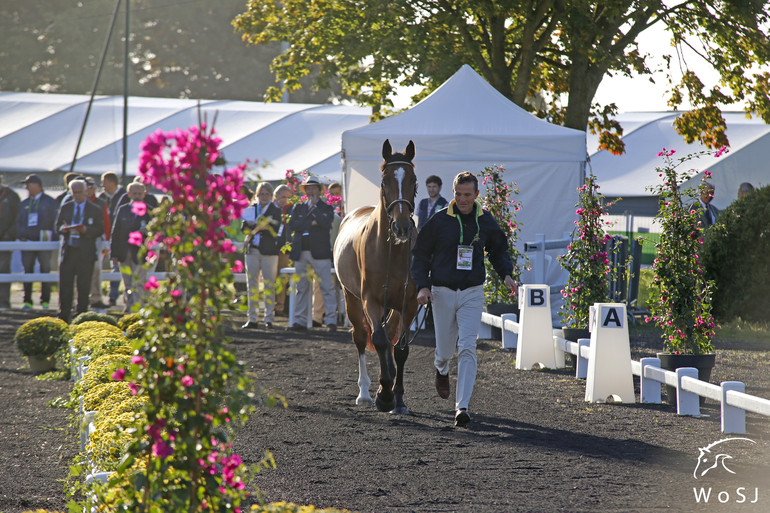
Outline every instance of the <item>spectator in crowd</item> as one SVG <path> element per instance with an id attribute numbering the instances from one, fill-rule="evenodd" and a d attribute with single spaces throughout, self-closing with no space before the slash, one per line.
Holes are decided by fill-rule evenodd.
<path id="1" fill-rule="evenodd" d="M 83 177 L 80 174 L 75 172 L 67 172 L 63 177 L 64 191 L 60 194 L 54 198 L 57 204 L 57 208 L 60 208 L 63 203 L 67 200 L 71 199 L 69 185 L 74 179 Z"/>
<path id="2" fill-rule="evenodd" d="M 421 200 L 418 205 L 417 216 L 418 214 L 418 230 L 422 229 L 430 218 L 438 211 L 445 207 L 448 202 L 440 193 L 442 186 L 442 182 L 441 178 L 435 175 L 431 175 L 426 180 L 426 187 L 429 197 Z"/>
<path id="3" fill-rule="evenodd" d="M 740 183 L 737 193 L 738 200 L 750 193 L 754 191 L 754 187 L 751 183 L 747 182 Z"/>
<path id="4" fill-rule="evenodd" d="M 60 306 L 59 317 L 65 321 L 70 323 L 72 313 L 73 291 L 77 277 L 77 314 L 88 311 L 91 282 L 97 253 L 96 244 L 98 237 L 104 233 L 103 212 L 95 205 L 87 201 L 87 186 L 85 180 L 75 179 L 70 184 L 70 193 L 73 200 L 63 204 L 59 211 L 56 223 L 57 231 L 62 239 L 62 248 L 59 275 L 59 300 Z"/>
<path id="5" fill-rule="evenodd" d="M 16 222 L 18 239 L 22 241 L 52 241 L 58 239 L 55 228 L 59 205 L 56 200 L 44 192 L 41 178 L 36 174 L 30 174 L 23 182 L 28 192 L 28 197 L 22 202 Z M 44 250 L 26 250 L 21 252 L 22 263 L 24 268 L 24 272 L 29 274 L 34 273 L 36 261 L 42 274 L 51 272 L 52 251 Z M 51 282 L 42 282 L 41 287 L 40 305 L 44 309 L 48 309 L 51 295 Z M 24 282 L 24 290 L 23 309 L 31 309 L 33 305 L 33 282 Z"/>
<path id="6" fill-rule="evenodd" d="M 89 202 L 97 206 L 103 212 L 105 229 L 104 234 L 99 237 L 97 241 L 97 262 L 94 266 L 90 296 L 90 304 L 91 308 L 100 309 L 106 309 L 108 305 L 104 304 L 102 293 L 102 262 L 109 254 L 109 243 L 111 231 L 111 223 L 107 201 L 95 194 L 97 189 L 95 179 L 91 177 L 86 177 L 87 191 L 87 198 Z"/>
<path id="7" fill-rule="evenodd" d="M 711 204 L 714 196 L 715 188 L 712 183 L 706 182 L 703 187 L 698 202 L 694 203 L 691 208 L 700 212 L 700 227 L 704 229 L 710 227 L 715 223 L 720 211 L 715 206 Z"/>
<path id="8" fill-rule="evenodd" d="M 125 312 L 130 312 L 134 305 L 142 301 L 148 268 L 140 262 L 138 256 L 141 245 L 147 233 L 147 225 L 151 218 L 146 208 L 142 209 L 137 203 L 141 203 L 146 193 L 145 185 L 140 182 L 133 182 L 127 186 L 129 202 L 120 206 L 116 212 L 110 239 L 111 257 L 115 266 L 121 269 L 124 287 Z M 132 240 L 137 232 L 142 236 L 137 240 Z"/>
<path id="9" fill-rule="evenodd" d="M 292 195 L 291 188 L 284 184 L 280 184 L 274 191 L 274 204 L 281 210 L 281 224 L 278 229 L 277 234 L 278 242 L 281 249 L 288 241 L 288 228 L 287 224 L 291 207 L 289 200 Z M 276 314 L 285 316 L 288 315 L 288 306 L 286 302 L 286 298 L 288 285 L 288 280 L 285 275 L 280 275 L 280 270 L 291 265 L 289 253 L 281 250 L 278 255 L 277 272 L 276 309 Z"/>
<path id="10" fill-rule="evenodd" d="M 17 217 L 19 212 L 21 202 L 18 194 L 8 187 L 2 184 L 2 177 L 0 177 L 0 242 L 14 241 L 16 238 Z M 6 309 L 10 308 L 10 297 L 11 283 L 0 283 L 0 309 Z M 11 269 L 12 251 L 0 251 L 0 274 L 10 273 Z"/>
<path id="11" fill-rule="evenodd" d="M 334 216 L 330 232 L 330 242 L 333 251 L 334 246 L 339 230 L 344 210 L 344 206 L 341 195 L 342 191 L 339 183 L 333 182 L 329 186 L 325 192 L 325 201 L 334 208 Z M 313 288 L 313 326 L 322 326 L 324 321 L 325 313 L 325 309 L 320 284 L 320 279 L 315 278 Z M 332 280 L 334 284 L 335 297 L 338 310 L 344 303 L 341 296 L 341 288 L 335 275 L 332 273 Z"/>
<path id="12" fill-rule="evenodd" d="M 99 197 L 107 201 L 108 207 L 108 211 L 111 223 L 114 223 L 115 216 L 118 208 L 131 200 L 127 197 L 127 191 L 120 185 L 117 174 L 113 172 L 106 172 L 101 175 L 101 183 L 103 191 Z M 109 306 L 115 306 L 119 293 L 119 281 L 112 281 L 110 284 L 110 289 L 108 297 L 109 302 Z M 115 265 L 113 260 L 112 271 L 119 272 L 119 267 Z"/>
<path id="13" fill-rule="evenodd" d="M 300 278 L 297 284 L 295 323 L 289 329 L 300 330 L 306 329 L 308 310 L 308 297 L 311 292 L 307 268 L 309 264 L 320 278 L 325 312 L 324 320 L 329 330 L 333 332 L 337 330 L 336 319 L 336 301 L 331 273 L 331 265 L 332 253 L 330 241 L 330 231 L 334 217 L 333 208 L 321 199 L 322 185 L 316 176 L 308 176 L 300 186 L 301 191 L 308 199 L 292 207 L 289 225 L 292 232 L 292 247 L 290 257 L 295 263 L 295 270 Z"/>
<path id="14" fill-rule="evenodd" d="M 262 182 L 257 186 L 254 203 L 245 210 L 242 215 L 243 221 L 242 230 L 248 233 L 244 243 L 244 248 L 246 256 L 246 270 L 248 278 L 248 321 L 242 326 L 245 330 L 258 328 L 259 282 L 260 271 L 263 279 L 265 311 L 264 321 L 266 328 L 271 329 L 274 321 L 275 299 L 275 283 L 277 275 L 279 254 L 281 245 L 278 235 L 282 221 L 281 209 L 273 202 L 273 186 L 267 182 Z"/>
<path id="15" fill-rule="evenodd" d="M 423 305 L 433 303 L 435 327 L 435 384 L 439 397 L 446 399 L 450 393 L 449 372 L 451 359 L 457 349 L 457 377 L 455 425 L 463 426 L 470 422 L 468 407 L 475 383 L 477 367 L 476 344 L 484 302 L 483 284 L 486 276 L 484 261 L 485 253 L 505 285 L 513 291 L 515 284 L 512 278 L 513 264 L 508 252 L 508 244 L 505 234 L 490 213 L 483 210 L 476 200 L 479 194 L 477 177 L 469 172 L 462 172 L 456 176 L 453 186 L 454 198 L 448 207 L 433 216 L 418 234 L 414 248 L 411 273 L 418 292 L 417 301 Z"/>
<path id="16" fill-rule="evenodd" d="M 159 206 L 159 201 L 154 195 L 149 192 L 149 187 L 143 182 L 138 175 L 133 181 L 141 183 L 145 186 L 145 191 L 144 198 L 140 201 L 144 202 L 148 211 L 152 211 Z"/>

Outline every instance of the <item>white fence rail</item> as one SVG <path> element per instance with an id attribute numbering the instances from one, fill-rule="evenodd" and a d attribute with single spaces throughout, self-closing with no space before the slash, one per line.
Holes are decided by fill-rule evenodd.
<path id="1" fill-rule="evenodd" d="M 746 394 L 744 382 L 726 381 L 717 385 L 699 380 L 697 368 L 682 368 L 672 371 L 661 369 L 659 358 L 643 358 L 639 361 L 629 360 L 630 373 L 639 377 L 640 389 L 638 401 L 644 403 L 661 403 L 662 386 L 667 385 L 675 388 L 677 413 L 681 415 L 700 417 L 700 398 L 708 399 L 720 404 L 721 410 L 721 432 L 726 433 L 744 434 L 746 430 L 746 411 L 770 418 L 770 400 Z M 528 320 L 522 303 L 522 322 L 517 322 L 514 314 L 506 314 L 502 317 L 486 313 L 482 313 L 482 326 L 478 338 L 490 338 L 492 326 L 502 329 L 503 348 L 517 348 L 517 361 L 521 352 L 521 344 L 548 344 L 548 341 L 518 340 L 532 328 L 523 325 Z M 565 367 L 563 356 L 568 353 L 575 356 L 575 374 L 577 379 L 587 379 L 591 354 L 591 339 L 580 339 L 576 342 L 562 338 L 560 330 L 552 330 L 552 344 L 558 367 Z M 622 366 L 624 362 L 616 361 L 613 365 Z M 594 369 L 598 374 L 602 369 Z"/>

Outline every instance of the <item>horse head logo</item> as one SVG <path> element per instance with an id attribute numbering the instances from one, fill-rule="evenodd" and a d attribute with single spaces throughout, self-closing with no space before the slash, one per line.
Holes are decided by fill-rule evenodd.
<path id="1" fill-rule="evenodd" d="M 722 439 L 712 443 L 707 446 L 699 448 L 699 453 L 693 475 L 695 479 L 704 476 L 711 470 L 720 466 L 729 473 L 735 474 L 736 473 L 726 466 L 726 460 L 733 459 L 722 446 L 723 443 L 734 441 L 747 441 L 755 445 L 756 442 L 751 439 L 740 437 Z"/>

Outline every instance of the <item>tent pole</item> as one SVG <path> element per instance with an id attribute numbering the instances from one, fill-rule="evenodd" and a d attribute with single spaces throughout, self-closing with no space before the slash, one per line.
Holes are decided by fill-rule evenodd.
<path id="1" fill-rule="evenodd" d="M 130 28 L 129 20 L 130 6 L 130 0 L 126 0 L 125 25 L 124 65 L 123 122 L 122 157 L 122 184 L 127 186 L 127 141 L 128 119 L 129 67 L 129 50 Z"/>
<path id="2" fill-rule="evenodd" d="M 102 52 L 99 65 L 92 89 L 84 120 L 81 129 L 76 146 L 74 155 L 70 167 L 69 172 L 73 172 L 77 159 L 80 147 L 88 120 L 104 64 L 109 45 L 114 29 L 121 1 L 122 0 L 117 0 L 114 11 L 109 31 L 106 38 Z"/>

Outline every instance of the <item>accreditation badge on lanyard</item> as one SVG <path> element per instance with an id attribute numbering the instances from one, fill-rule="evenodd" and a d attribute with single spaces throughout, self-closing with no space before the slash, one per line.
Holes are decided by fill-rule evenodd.
<path id="1" fill-rule="evenodd" d="M 476 215 L 475 210 L 471 210 L 476 222 L 477 231 L 470 245 L 464 244 L 464 231 L 462 222 L 458 212 L 457 217 L 460 230 L 460 239 L 457 252 L 457 269 L 468 271 L 472 270 L 473 262 L 473 243 L 479 240 L 478 236 L 480 229 L 478 223 L 478 218 Z"/>
<path id="2" fill-rule="evenodd" d="M 473 254 L 473 247 L 469 245 L 458 245 L 457 256 L 457 270 L 472 270 Z"/>

